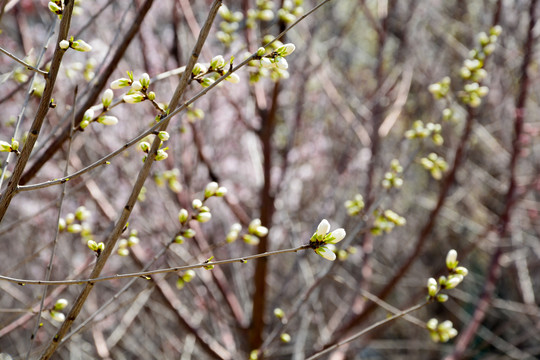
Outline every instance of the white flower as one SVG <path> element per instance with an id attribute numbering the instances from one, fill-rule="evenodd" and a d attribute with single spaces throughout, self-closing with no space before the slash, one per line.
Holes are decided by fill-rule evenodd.
<path id="1" fill-rule="evenodd" d="M 329 222 L 325 219 L 323 219 L 318 226 L 317 231 L 317 237 L 322 238 L 327 234 L 330 228 L 330 226 Z"/>
<path id="2" fill-rule="evenodd" d="M 331 250 L 325 246 L 319 246 L 316 250 L 315 248 L 315 252 L 324 258 L 328 260 L 333 261 L 336 259 L 336 254 Z"/>

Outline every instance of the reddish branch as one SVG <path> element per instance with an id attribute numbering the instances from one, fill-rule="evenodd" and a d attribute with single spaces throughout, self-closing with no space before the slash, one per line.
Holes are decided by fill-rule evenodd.
<path id="1" fill-rule="evenodd" d="M 458 340 L 453 354 L 447 357 L 445 360 L 457 360 L 463 358 L 464 353 L 470 343 L 474 338 L 480 325 L 484 319 L 490 306 L 491 301 L 500 273 L 500 265 L 499 261 L 503 253 L 502 247 L 508 238 L 512 212 L 515 206 L 518 195 L 517 192 L 517 161 L 522 149 L 520 138 L 523 132 L 523 123 L 526 101 L 529 85 L 529 77 L 527 71 L 532 58 L 534 37 L 533 30 L 536 23 L 536 10 L 537 0 L 532 0 L 529 7 L 529 21 L 527 37 L 524 47 L 524 56 L 521 68 L 521 80 L 519 92 L 517 100 L 514 121 L 514 132 L 513 136 L 511 157 L 509 165 L 510 178 L 508 189 L 506 195 L 505 208 L 499 218 L 497 229 L 497 235 L 500 245 L 492 256 L 487 278 L 481 295 L 474 312 L 472 319 L 465 330 L 463 331 Z"/>
<path id="2" fill-rule="evenodd" d="M 153 2 L 147 0 L 137 12 L 137 15 L 128 31 L 121 41 L 117 49 L 109 63 L 103 70 L 98 79 L 92 82 L 93 85 L 89 91 L 87 97 L 78 109 L 75 118 L 75 128 L 79 125 L 82 120 L 86 110 L 95 104 L 103 89 L 107 84 L 109 78 L 113 72 L 137 33 Z M 26 184 L 34 177 L 44 164 L 48 162 L 52 157 L 62 146 L 69 137 L 70 133 L 70 126 L 68 125 L 63 129 L 61 133 L 37 159 L 24 174 L 21 178 L 19 183 L 22 185 Z"/>

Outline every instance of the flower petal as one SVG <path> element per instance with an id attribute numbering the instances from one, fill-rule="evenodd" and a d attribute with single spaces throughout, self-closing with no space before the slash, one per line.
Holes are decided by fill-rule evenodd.
<path id="1" fill-rule="evenodd" d="M 333 261 L 336 259 L 336 254 L 325 246 L 321 246 L 316 249 L 315 250 L 316 253 L 324 258 L 328 260 Z"/>
<path id="2" fill-rule="evenodd" d="M 323 219 L 318 226 L 317 231 L 317 236 L 322 238 L 323 237 L 327 234 L 330 228 L 330 226 L 329 222 L 325 219 Z"/>
<path id="3" fill-rule="evenodd" d="M 346 235 L 346 233 L 344 229 L 343 228 L 339 228 L 330 233 L 329 238 L 329 240 L 325 242 L 329 244 L 335 244 L 343 240 Z"/>

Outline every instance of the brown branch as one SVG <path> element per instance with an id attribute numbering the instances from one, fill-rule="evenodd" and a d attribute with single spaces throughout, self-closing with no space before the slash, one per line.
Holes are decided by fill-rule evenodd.
<path id="1" fill-rule="evenodd" d="M 45 118 L 48 112 L 52 95 L 61 63 L 65 50 L 61 49 L 58 44 L 62 40 L 67 39 L 71 23 L 71 17 L 74 4 L 72 0 L 66 4 L 60 25 L 60 29 L 56 44 L 52 62 L 49 72 L 45 79 L 46 83 L 38 109 L 24 145 L 7 186 L 0 200 L 0 223 L 3 218 L 16 192 L 21 177 L 38 137 Z"/>
<path id="2" fill-rule="evenodd" d="M 109 63 L 100 74 L 98 79 L 94 83 L 85 99 L 75 116 L 75 126 L 78 126 L 82 120 L 86 110 L 95 104 L 103 89 L 107 85 L 107 81 L 117 66 L 120 60 L 124 55 L 128 47 L 139 30 L 141 24 L 148 13 L 153 3 L 153 0 L 147 0 L 139 10 L 130 28 L 125 35 Z M 40 156 L 33 163 L 20 179 L 20 185 L 26 184 L 34 177 L 44 164 L 48 162 L 52 157 L 63 145 L 65 141 L 69 138 L 70 126 L 66 126 L 58 136 Z"/>
<path id="3" fill-rule="evenodd" d="M 514 123 L 514 131 L 512 143 L 512 152 L 509 167 L 510 178 L 505 201 L 505 207 L 499 218 L 497 229 L 498 246 L 491 259 L 485 284 L 481 295 L 474 312 L 472 318 L 467 327 L 462 333 L 458 340 L 453 354 L 445 358 L 445 360 L 457 360 L 463 358 L 464 353 L 471 341 L 475 338 L 478 329 L 484 319 L 491 304 L 491 300 L 496 287 L 496 283 L 500 274 L 500 259 L 503 254 L 503 246 L 508 237 L 512 211 L 514 208 L 518 198 L 517 190 L 517 162 L 522 149 L 522 144 L 520 138 L 523 132 L 523 124 L 526 102 L 529 86 L 529 76 L 527 71 L 532 59 L 534 38 L 533 30 L 536 23 L 536 10 L 537 0 L 532 0 L 529 7 L 529 20 L 527 36 L 524 46 L 524 55 L 523 62 L 521 66 L 521 84 L 516 104 Z"/>
<path id="4" fill-rule="evenodd" d="M 144 184 L 150 173 L 151 167 L 156 158 L 157 152 L 161 144 L 161 140 L 156 136 L 152 144 L 151 148 L 142 168 L 139 173 L 127 202 L 123 209 L 119 219 L 108 237 L 104 251 L 101 253 L 91 274 L 91 278 L 98 277 L 104 267 L 125 227 Z M 177 107 L 181 97 L 187 87 L 192 70 L 198 58 L 198 56 L 205 42 L 214 19 L 221 4 L 221 0 L 214 0 L 208 16 L 195 45 L 185 71 L 182 76 L 178 85 L 171 99 L 169 107 L 174 110 Z M 65 321 L 60 328 L 57 333 L 50 342 L 41 359 L 48 359 L 53 355 L 62 339 L 66 334 L 72 324 L 79 314 L 95 283 L 87 283 L 72 307 Z M 170 121 L 171 116 L 166 119 L 162 120 L 159 130 L 165 131 Z"/>

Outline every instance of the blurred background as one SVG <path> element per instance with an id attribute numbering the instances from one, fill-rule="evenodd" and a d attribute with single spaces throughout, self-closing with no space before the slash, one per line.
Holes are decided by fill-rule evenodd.
<path id="1" fill-rule="evenodd" d="M 539 264 L 539 156 L 537 14 L 536 1 L 457 0 L 453 1 L 331 0 L 280 38 L 282 44 L 293 43 L 297 49 L 287 57 L 288 70 L 261 69 L 257 61 L 237 71 L 240 83 L 224 82 L 173 119 L 169 127 L 168 158 L 154 164 L 122 237 L 125 241 L 110 257 L 103 276 L 199 263 L 212 257 L 219 260 L 306 245 L 323 217 L 335 228 L 343 227 L 349 235 L 336 246 L 337 259 L 330 263 L 310 249 L 197 271 L 188 283 L 183 272 L 97 283 L 69 336 L 54 356 L 61 359 L 250 359 L 304 359 L 390 315 L 393 307 L 402 310 L 426 300 L 426 279 L 446 274 L 445 259 L 448 250 L 457 249 L 459 261 L 470 273 L 444 303 L 432 303 L 407 317 L 380 327 L 324 356 L 330 359 L 440 359 L 453 355 L 465 359 L 532 359 L 540 357 Z M 53 93 L 55 107 L 49 110 L 21 183 L 34 184 L 62 177 L 68 154 L 70 175 L 118 149 L 154 124 L 158 111 L 148 102 L 116 105 L 108 112 L 120 121 L 113 127 L 94 122 L 68 140 L 71 117 L 80 122 L 85 109 L 101 103 L 101 95 L 113 81 L 132 71 L 136 79 L 148 72 L 157 103 L 167 104 L 179 81 L 178 69 L 187 63 L 211 1 L 95 1 L 77 1 L 69 34 L 92 45 L 92 52 L 66 51 Z M 76 226 L 59 232 L 51 280 L 86 279 L 97 256 L 86 245 L 88 239 L 104 242 L 125 204 L 146 155 L 135 145 L 84 175 L 67 182 L 60 218 Z M 44 279 L 56 233 L 61 185 L 17 193 L 0 224 L 0 274 L 23 279 Z M 236 65 L 318 4 L 309 0 L 225 1 L 198 61 L 207 65 L 218 54 Z M 3 0 L 0 22 L 0 47 L 44 70 L 54 51 L 59 19 L 47 9 L 47 1 Z M 22 148 L 46 82 L 4 54 L 0 58 L 0 140 L 19 139 Z M 43 288 L 0 281 L 0 350 L 2 359 L 26 357 Z M 36 333 L 30 357 L 35 359 L 60 326 L 49 311 L 61 297 L 73 304 L 82 286 L 49 286 L 41 326 Z M 188 222 L 197 235 L 174 241 L 184 229 L 177 219 L 182 207 L 193 213 L 192 199 L 204 199 L 203 191 L 211 180 L 228 189 L 226 197 L 205 200 L 213 217 L 208 223 Z M 446 343 L 433 343 L 424 324 L 431 318 L 451 320 L 460 335 Z M 486 48 L 478 42 L 496 26 L 493 52 L 481 59 L 479 80 L 464 77 L 464 60 L 478 59 Z M 267 236 L 248 243 L 241 238 L 254 218 L 270 230 Z M 17 156 L 3 152 L 0 157 L 4 179 L 0 192 L 4 192 Z M 490 89 L 478 103 L 467 101 L 467 86 L 475 82 Z M 225 240 L 235 222 L 244 227 L 235 243 Z M 487 306 L 479 323 L 472 320 L 482 296 Z M 204 88 L 193 80 L 183 100 L 188 100 Z M 444 95 L 433 86 L 448 76 Z M 391 210 L 400 218 L 393 222 L 384 211 Z M 127 89 L 113 90 L 117 101 Z M 281 319 L 273 313 L 277 307 L 286 314 Z M 144 17 L 140 8 L 152 4 Z M 133 37 L 127 35 L 139 23 Z"/>

